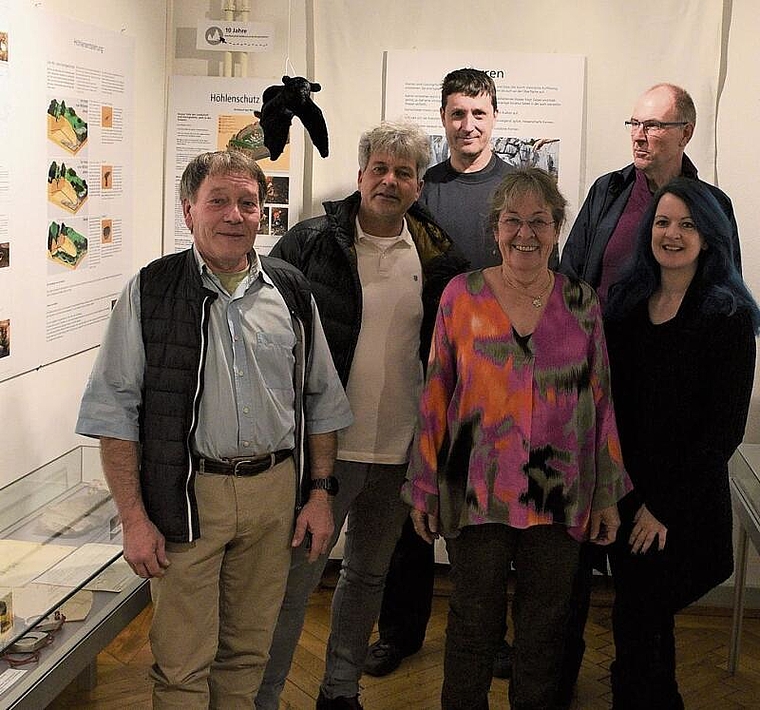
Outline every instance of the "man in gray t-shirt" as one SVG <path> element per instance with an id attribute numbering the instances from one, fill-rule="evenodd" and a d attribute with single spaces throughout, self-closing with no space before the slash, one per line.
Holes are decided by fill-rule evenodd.
<path id="1" fill-rule="evenodd" d="M 491 78 L 484 72 L 473 69 L 459 69 L 448 74 L 442 82 L 442 103 L 440 114 L 449 150 L 449 157 L 427 171 L 420 201 L 426 206 L 468 259 L 474 269 L 495 265 L 501 261 L 496 243 L 487 224 L 491 196 L 503 177 L 515 168 L 502 161 L 492 150 L 491 137 L 498 113 L 495 86 Z"/>
<path id="2" fill-rule="evenodd" d="M 420 201 L 427 206 L 438 222 L 451 237 L 470 262 L 472 269 L 482 268 L 499 264 L 501 260 L 500 254 L 487 222 L 491 196 L 505 175 L 515 169 L 498 157 L 491 149 L 489 142 L 481 155 L 485 155 L 484 167 L 470 171 L 462 164 L 460 156 L 452 151 L 450 158 L 437 164 L 427 171 Z"/>

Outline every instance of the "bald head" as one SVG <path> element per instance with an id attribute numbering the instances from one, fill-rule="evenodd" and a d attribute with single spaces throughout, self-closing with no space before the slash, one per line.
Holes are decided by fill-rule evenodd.
<path id="1" fill-rule="evenodd" d="M 650 187 L 653 191 L 681 173 L 682 161 L 685 148 L 693 134 L 696 117 L 693 101 L 686 91 L 672 84 L 659 84 L 650 88 L 637 100 L 630 118 L 632 123 L 631 138 L 634 165 L 646 175 Z"/>

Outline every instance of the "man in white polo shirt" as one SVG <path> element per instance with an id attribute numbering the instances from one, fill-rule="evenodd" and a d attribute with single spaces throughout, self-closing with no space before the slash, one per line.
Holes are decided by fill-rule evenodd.
<path id="1" fill-rule="evenodd" d="M 309 279 L 336 368 L 347 391 L 355 423 L 340 434 L 334 474 L 340 486 L 333 500 L 335 540 L 345 518 L 349 517 L 341 575 L 333 597 L 331 634 L 328 644 L 325 672 L 316 708 L 360 708 L 358 693 L 369 638 L 378 614 L 388 565 L 409 510 L 399 498 L 417 417 L 418 399 L 439 297 L 450 278 L 466 269 L 467 263 L 424 207 L 418 204 L 424 171 L 431 160 L 428 136 L 412 124 L 384 123 L 362 135 L 359 145 L 358 191 L 343 200 L 324 203 L 326 215 L 300 222 L 283 237 L 270 254 L 296 265 Z M 256 702 L 257 710 L 276 710 L 303 624 L 308 597 L 319 582 L 328 554 L 309 564 L 303 549 L 294 552 L 287 589 L 270 652 L 271 656 Z"/>

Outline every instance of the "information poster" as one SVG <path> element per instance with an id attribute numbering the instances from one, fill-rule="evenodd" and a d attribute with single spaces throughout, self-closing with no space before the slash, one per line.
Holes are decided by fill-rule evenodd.
<path id="1" fill-rule="evenodd" d="M 12 310 L 10 289 L 11 281 L 9 269 L 10 263 L 10 234 L 9 227 L 11 203 L 10 196 L 10 165 L 9 156 L 5 147 L 9 145 L 10 135 L 10 110 L 12 98 L 10 87 L 11 55 L 9 43 L 11 22 L 7 0 L 0 0 L 0 376 L 10 369 L 10 348 L 11 328 L 10 315 Z"/>
<path id="2" fill-rule="evenodd" d="M 61 359 L 99 344 L 110 312 L 131 267 L 133 129 L 132 120 L 134 44 L 131 38 L 40 11 L 9 18 L 7 31 L 2 27 L 3 15 L 0 4 L 0 79 L 0 120 L 0 380 Z"/>
<path id="3" fill-rule="evenodd" d="M 261 109 L 261 96 L 267 87 L 280 82 L 271 79 L 174 76 L 171 80 L 167 138 L 166 193 L 164 225 L 165 244 L 164 251 L 179 251 L 192 245 L 192 237 L 185 223 L 179 196 L 179 185 L 182 172 L 190 160 L 199 153 L 236 147 L 244 149 L 255 158 L 267 177 L 268 193 L 256 242 L 256 250 L 265 255 L 291 225 L 298 221 L 301 210 L 303 175 L 303 129 L 296 119 L 291 127 L 289 140 L 282 154 L 274 162 L 263 144 L 263 133 L 254 112 Z"/>
<path id="4" fill-rule="evenodd" d="M 502 160 L 517 167 L 538 166 L 557 176 L 560 189 L 569 202 L 572 213 L 569 224 L 580 203 L 580 167 L 584 92 L 585 58 L 577 55 L 509 53 L 414 51 L 386 52 L 384 117 L 389 120 L 404 118 L 416 122 L 430 134 L 434 165 L 448 157 L 448 149 L 440 117 L 442 78 L 456 68 L 471 67 L 485 71 L 493 78 L 497 91 L 498 116 L 492 139 L 493 149 Z"/>

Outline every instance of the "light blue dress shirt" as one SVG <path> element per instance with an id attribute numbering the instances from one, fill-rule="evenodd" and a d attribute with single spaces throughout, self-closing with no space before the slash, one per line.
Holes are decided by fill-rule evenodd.
<path id="1" fill-rule="evenodd" d="M 289 311 L 282 296 L 261 268 L 255 252 L 251 252 L 249 273 L 230 296 L 193 246 L 203 285 L 218 293 L 210 312 L 203 392 L 200 403 L 199 422 L 193 440 L 194 452 L 206 458 L 217 460 L 237 456 L 255 456 L 293 447 L 295 438 L 294 387 L 293 381 L 295 336 Z M 138 272 L 126 285 L 112 313 L 105 336 L 82 399 L 76 431 L 82 435 L 139 441 L 139 410 L 145 361 L 140 319 L 140 276 Z M 312 298 L 314 321 L 311 366 L 305 390 L 306 427 L 309 434 L 326 433 L 344 428 L 352 422 L 350 407 L 334 367 L 315 304 Z"/>

